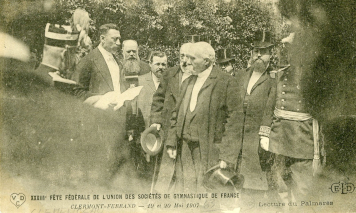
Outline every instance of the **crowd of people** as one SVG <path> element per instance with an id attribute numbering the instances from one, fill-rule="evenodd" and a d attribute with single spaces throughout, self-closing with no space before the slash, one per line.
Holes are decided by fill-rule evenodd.
<path id="1" fill-rule="evenodd" d="M 160 51 L 152 51 L 148 58 L 148 64 L 138 57 L 139 46 L 135 40 L 126 40 L 122 42 L 118 26 L 114 24 L 104 24 L 99 28 L 100 44 L 83 57 L 79 61 L 70 77 L 75 83 L 70 88 L 70 93 L 82 99 L 84 103 L 98 107 L 97 103 L 106 100 L 105 110 L 114 110 L 118 103 L 118 97 L 136 87 L 142 87 L 137 97 L 124 102 L 127 108 L 126 137 L 131 146 L 131 157 L 135 160 L 136 169 L 142 177 L 151 180 L 151 192 L 172 193 L 196 193 L 232 190 L 241 191 L 241 208 L 250 209 L 256 204 L 250 201 L 285 203 L 299 202 L 308 198 L 316 174 L 321 171 L 322 160 L 325 155 L 323 142 L 319 136 L 320 132 L 318 121 L 310 115 L 303 98 L 301 76 L 305 68 L 296 58 L 292 49 L 295 40 L 302 39 L 292 32 L 288 38 L 282 40 L 288 54 L 288 63 L 281 65 L 278 69 L 272 68 L 270 61 L 274 44 L 268 31 L 258 31 L 251 47 L 251 55 L 247 68 L 242 70 L 235 70 L 232 65 L 234 58 L 229 49 L 221 49 L 216 52 L 209 42 L 201 41 L 193 41 L 182 44 L 180 48 L 180 64 L 175 67 L 168 67 L 167 55 Z M 142 149 L 140 143 L 146 143 L 150 133 L 155 136 L 156 148 L 161 148 L 155 155 Z M 117 53 L 122 45 L 123 59 L 117 59 Z M 231 184 L 222 183 L 221 179 L 229 179 Z M 289 207 L 282 206 L 282 211 Z M 211 175 L 218 176 L 212 180 Z M 47 64 L 42 63 L 41 69 Z"/>

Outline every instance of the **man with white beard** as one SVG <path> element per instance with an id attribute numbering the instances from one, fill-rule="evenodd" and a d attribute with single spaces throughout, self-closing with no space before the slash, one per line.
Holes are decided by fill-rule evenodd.
<path id="1" fill-rule="evenodd" d="M 157 90 L 153 96 L 153 100 L 151 110 L 151 120 L 152 126 L 156 126 L 158 130 L 163 129 L 164 133 L 164 142 L 167 136 L 167 132 L 170 126 L 170 122 L 171 112 L 176 105 L 176 101 L 179 96 L 180 89 L 182 82 L 190 76 L 192 67 L 187 65 L 187 55 L 192 44 L 193 43 L 186 43 L 181 46 L 180 51 L 180 65 L 171 68 L 167 70 L 162 77 L 161 82 Z M 159 172 L 157 179 L 157 183 L 155 188 L 158 192 L 159 190 L 166 191 L 171 187 L 171 182 L 174 171 L 174 160 L 169 157 L 166 150 L 166 146 L 162 152 L 162 161 L 160 168 L 166 168 Z"/>
<path id="2" fill-rule="evenodd" d="M 180 87 L 183 81 L 188 78 L 191 74 L 191 67 L 187 67 L 187 59 L 186 55 L 192 43 L 186 43 L 181 46 L 180 51 L 180 65 L 168 69 L 162 77 L 161 83 L 153 97 L 153 101 L 151 111 L 151 121 L 152 125 L 157 127 L 158 131 L 163 125 L 163 128 L 167 130 L 169 127 L 169 122 L 170 116 L 169 112 L 175 107 L 175 101 L 178 97 Z"/>

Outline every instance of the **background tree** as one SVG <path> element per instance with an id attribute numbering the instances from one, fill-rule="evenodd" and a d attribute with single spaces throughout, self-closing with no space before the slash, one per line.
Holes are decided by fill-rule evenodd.
<path id="1" fill-rule="evenodd" d="M 81 7 L 88 11 L 92 19 L 89 35 L 94 42 L 98 42 L 97 28 L 104 23 L 114 23 L 120 26 L 122 40 L 129 39 L 136 39 L 140 46 L 140 57 L 145 57 L 150 50 L 162 50 L 167 53 L 170 67 L 179 63 L 179 47 L 184 41 L 184 36 L 195 34 L 208 37 L 216 50 L 222 48 L 231 48 L 236 56 L 235 67 L 240 68 L 246 67 L 250 48 L 254 34 L 258 30 L 269 30 L 279 39 L 282 19 L 274 16 L 271 4 L 266 4 L 256 0 L 223 0 L 139 0 L 133 1 L 123 0 L 52 0 L 53 4 L 50 10 L 40 10 L 33 13 L 21 14 L 12 19 L 6 19 L 6 28 L 11 30 L 13 35 L 23 38 L 30 48 L 41 56 L 44 40 L 44 30 L 46 23 L 68 24 L 72 13 L 76 8 Z"/>

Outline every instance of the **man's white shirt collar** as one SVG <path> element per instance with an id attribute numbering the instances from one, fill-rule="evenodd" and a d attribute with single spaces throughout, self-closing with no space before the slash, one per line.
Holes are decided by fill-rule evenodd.
<path id="1" fill-rule="evenodd" d="M 100 52 L 101 52 L 103 56 L 106 60 L 111 59 L 113 58 L 113 54 L 106 50 L 102 47 L 102 44 L 99 44 L 98 48 Z"/>
<path id="2" fill-rule="evenodd" d="M 159 79 L 155 76 L 153 72 L 151 72 L 152 77 L 154 85 L 155 85 L 156 91 L 160 83 Z"/>
<path id="3" fill-rule="evenodd" d="M 208 77 L 210 74 L 212 70 L 213 66 L 208 67 L 206 70 L 205 70 L 198 74 L 197 77 L 198 79 L 202 78 L 200 79 L 205 79 L 204 81 L 205 83 L 205 81 Z"/>
<path id="4" fill-rule="evenodd" d="M 193 87 L 193 89 L 191 97 L 190 106 L 190 110 L 192 111 L 195 109 L 198 97 L 199 92 L 207 79 L 209 76 L 212 70 L 213 66 L 211 66 L 205 70 L 197 75 L 197 79 Z"/>
<path id="5" fill-rule="evenodd" d="M 111 53 L 103 48 L 101 44 L 99 44 L 98 48 L 101 53 L 102 54 L 107 65 L 110 73 L 113 85 L 114 91 L 120 92 L 120 70 L 119 66 L 112 53 Z"/>

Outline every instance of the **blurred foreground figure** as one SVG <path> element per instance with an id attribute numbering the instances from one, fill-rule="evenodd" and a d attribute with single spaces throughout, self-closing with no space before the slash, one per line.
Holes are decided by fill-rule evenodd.
<path id="1" fill-rule="evenodd" d="M 29 191 L 46 188 L 55 190 L 61 188 L 85 190 L 87 188 L 96 187 L 103 190 L 109 190 L 107 187 L 125 190 L 134 190 L 134 184 L 130 180 L 134 181 L 133 166 L 130 166 L 128 145 L 124 139 L 125 135 L 124 129 L 126 116 L 124 111 L 117 111 L 113 112 L 100 110 L 84 104 L 72 96 L 62 93 L 51 86 L 51 80 L 45 79 L 35 71 L 27 70 L 27 64 L 18 61 L 1 59 L 2 76 L 1 99 L 1 120 L 2 126 L 1 133 L 1 170 L 3 174 L 16 179 L 26 178 L 26 187 L 35 187 Z M 126 181 L 116 185 L 112 184 L 119 176 Z M 2 182 L 1 186 L 6 187 Z"/>
<path id="2" fill-rule="evenodd" d="M 274 117 L 270 128 L 268 127 L 261 128 L 261 147 L 275 154 L 275 160 L 273 169 L 276 175 L 278 189 L 278 193 L 280 197 L 280 202 L 288 203 L 289 202 L 299 202 L 305 198 L 311 188 L 313 175 L 320 169 L 319 125 L 317 120 L 310 115 L 308 108 L 306 108 L 302 92 L 302 84 L 300 76 L 305 72 L 311 71 L 298 60 L 298 55 L 294 51 L 289 51 L 289 58 L 290 65 L 284 69 L 280 69 L 276 75 L 277 84 L 275 98 L 275 103 L 269 108 L 270 112 L 266 114 Z M 291 41 L 289 50 L 299 42 L 295 41 Z M 300 36 L 294 39 L 300 41 Z"/>
<path id="3" fill-rule="evenodd" d="M 335 190 L 333 183 L 337 183 L 347 180 L 349 184 L 355 182 L 355 169 L 352 157 L 355 143 L 355 121 L 356 107 L 355 66 L 356 38 L 352 35 L 356 34 L 355 23 L 356 9 L 353 1 L 339 1 L 305 0 L 301 1 L 281 0 L 279 6 L 280 12 L 292 22 L 291 29 L 295 34 L 293 43 L 288 48 L 290 55 L 290 68 L 279 74 L 279 86 L 277 90 L 277 98 L 274 122 L 271 127 L 269 150 L 278 154 L 288 156 L 287 158 L 277 158 L 276 166 L 285 165 L 286 169 L 279 174 L 285 174 L 279 178 L 281 193 L 284 189 L 287 196 L 287 190 L 292 189 L 289 200 L 296 201 L 297 207 L 289 206 L 289 210 L 298 212 L 315 211 L 334 211 L 341 212 L 354 211 L 355 207 L 350 203 L 355 199 L 354 194 L 349 193 L 345 194 Z M 322 145 L 318 146 L 312 141 L 319 136 L 314 133 L 318 133 L 314 120 L 308 119 L 308 117 L 317 118 L 323 131 L 319 137 L 324 138 L 326 152 L 326 167 L 319 177 L 316 172 L 312 179 L 312 162 L 317 163 L 319 151 L 322 153 Z M 307 112 L 308 116 L 299 116 L 295 119 L 300 112 Z M 315 201 L 325 201 L 325 203 L 319 203 L 315 204 Z M 285 110 L 294 112 L 286 114 Z M 292 182 L 284 181 L 292 178 Z M 305 205 L 310 201 L 312 205 Z M 340 166 L 344 163 L 348 166 Z M 335 201 L 332 205 L 329 201 Z M 291 142 L 285 143 L 286 139 Z"/>

